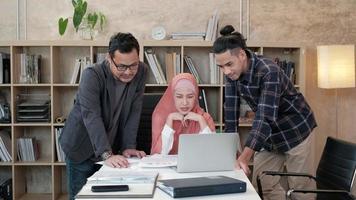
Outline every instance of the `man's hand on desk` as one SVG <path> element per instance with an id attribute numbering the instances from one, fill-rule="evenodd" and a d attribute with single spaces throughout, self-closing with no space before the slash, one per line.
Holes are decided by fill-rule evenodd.
<path id="1" fill-rule="evenodd" d="M 243 169 L 244 173 L 247 175 L 249 175 L 251 172 L 248 165 L 249 162 L 255 151 L 248 147 L 245 147 L 241 155 L 240 154 L 237 160 L 236 159 L 235 165 L 236 169 Z"/>
<path id="2" fill-rule="evenodd" d="M 125 149 L 127 150 L 123 151 L 122 155 L 126 157 L 127 158 L 129 158 L 133 156 L 140 158 L 147 156 L 145 155 L 147 154 L 143 151 L 141 151 L 134 149 Z"/>
<path id="3" fill-rule="evenodd" d="M 118 155 L 113 155 L 111 156 L 104 161 L 105 164 L 111 167 L 118 168 L 126 168 L 130 165 L 129 164 L 127 160 L 124 156 Z"/>

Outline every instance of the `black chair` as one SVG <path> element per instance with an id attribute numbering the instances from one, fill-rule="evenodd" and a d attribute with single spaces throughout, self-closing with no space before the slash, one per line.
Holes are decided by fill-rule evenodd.
<path id="1" fill-rule="evenodd" d="M 323 153 L 316 172 L 316 177 L 308 174 L 298 173 L 265 171 L 257 176 L 258 193 L 263 200 L 263 194 L 261 182 L 261 178 L 266 175 L 275 176 L 289 176 L 306 177 L 316 181 L 317 189 L 315 190 L 308 190 L 301 188 L 292 188 L 286 192 L 286 199 L 290 198 L 293 193 L 313 193 L 317 194 L 317 199 L 341 200 L 356 199 L 351 193 L 351 189 L 355 178 L 356 162 L 356 144 L 352 143 L 329 137 L 328 137 Z"/>
<path id="2" fill-rule="evenodd" d="M 139 150 L 143 150 L 148 156 L 150 154 L 151 148 L 152 135 L 151 131 L 152 123 L 152 114 L 156 106 L 163 94 L 161 93 L 151 93 L 149 94 L 145 94 L 143 100 L 143 104 L 140 121 L 136 142 L 137 142 L 137 147 L 135 147 Z"/>

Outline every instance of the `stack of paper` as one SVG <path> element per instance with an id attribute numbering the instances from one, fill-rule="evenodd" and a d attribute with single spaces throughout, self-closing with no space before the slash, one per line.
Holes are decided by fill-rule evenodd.
<path id="1" fill-rule="evenodd" d="M 111 168 L 104 166 L 102 166 L 108 168 L 108 170 L 102 169 L 98 171 L 90 177 L 88 179 L 87 183 L 76 196 L 77 199 L 94 198 L 122 198 L 124 197 L 129 198 L 133 197 L 140 198 L 152 198 L 155 190 L 158 172 L 146 172 L 128 171 L 120 169 Z M 91 187 L 95 185 L 121 185 L 123 184 L 128 185 L 129 189 L 128 191 L 108 192 L 103 192 L 97 193 L 91 191 Z"/>

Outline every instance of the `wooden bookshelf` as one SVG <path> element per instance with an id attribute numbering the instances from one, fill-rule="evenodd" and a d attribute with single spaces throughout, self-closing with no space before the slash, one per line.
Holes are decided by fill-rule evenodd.
<path id="1" fill-rule="evenodd" d="M 10 53 L 11 75 L 11 83 L 5 84 L 0 84 L 0 90 L 5 93 L 7 100 L 10 104 L 12 117 L 11 123 L 0 124 L 0 130 L 5 129 L 11 132 L 12 142 L 11 146 L 12 162 L 0 162 L 0 176 L 11 174 L 13 182 L 13 199 L 50 199 L 55 200 L 68 198 L 67 192 L 65 163 L 58 161 L 57 156 L 54 131 L 56 127 L 63 127 L 64 123 L 56 123 L 55 118 L 60 117 L 67 117 L 72 107 L 79 84 L 70 84 L 76 57 L 88 57 L 95 63 L 96 53 L 106 53 L 108 41 L 19 41 L 0 41 L 0 52 Z M 155 52 L 164 72 L 166 72 L 165 65 L 165 52 L 174 52 L 184 55 L 189 55 L 193 60 L 202 81 L 198 86 L 206 91 L 208 109 L 214 120 L 218 131 L 223 131 L 224 127 L 223 113 L 224 91 L 223 75 L 219 72 L 219 82 L 215 84 L 210 84 L 209 63 L 209 53 L 213 43 L 204 41 L 174 41 L 170 40 L 156 41 L 141 41 L 140 58 L 147 63 L 144 57 L 144 50 L 151 47 Z M 51 118 L 50 122 L 28 123 L 16 122 L 16 111 L 17 95 L 23 93 L 35 94 L 40 93 L 49 93 L 51 102 Z M 305 87 L 304 74 L 304 50 L 300 47 L 289 44 L 278 44 L 274 43 L 268 44 L 255 43 L 249 42 L 248 46 L 254 51 L 267 56 L 277 56 L 296 62 L 297 84 L 299 90 L 303 92 Z M 24 84 L 19 82 L 20 60 L 17 56 L 21 53 L 41 54 L 41 82 L 37 84 Z M 38 139 L 40 147 L 40 159 L 34 162 L 23 162 L 18 160 L 16 139 L 23 136 L 34 136 Z M 150 69 L 145 93 L 163 93 L 169 84 L 157 84 Z M 252 124 L 240 124 L 241 141 L 245 140 Z M 181 71 L 187 72 L 188 70 L 181 55 Z"/>

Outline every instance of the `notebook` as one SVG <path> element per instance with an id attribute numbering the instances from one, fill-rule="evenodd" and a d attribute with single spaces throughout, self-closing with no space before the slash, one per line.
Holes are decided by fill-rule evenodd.
<path id="1" fill-rule="evenodd" d="M 208 177 L 188 178 L 181 179 L 177 179 L 163 180 L 158 181 L 158 186 L 161 190 L 165 192 L 174 198 L 187 197 L 208 195 L 212 195 L 233 193 L 237 193 L 246 192 L 246 182 L 236 179 L 230 177 L 222 176 L 212 176 Z"/>
<path id="2" fill-rule="evenodd" d="M 236 158 L 236 154 L 239 143 L 239 138 L 238 134 L 234 133 L 221 133 L 217 134 L 181 134 L 179 140 L 178 153 L 177 172 L 188 172 L 211 171 L 219 171 L 234 170 L 234 165 Z"/>

